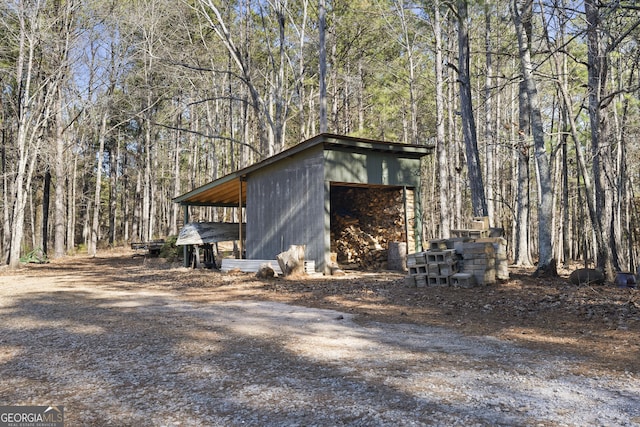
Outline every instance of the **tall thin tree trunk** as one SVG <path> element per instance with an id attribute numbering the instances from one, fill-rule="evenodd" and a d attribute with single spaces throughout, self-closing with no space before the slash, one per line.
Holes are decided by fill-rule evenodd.
<path id="1" fill-rule="evenodd" d="M 519 101 L 519 122 L 517 151 L 518 161 L 518 169 L 516 204 L 516 212 L 515 265 L 529 267 L 533 265 L 531 258 L 531 252 L 529 244 L 530 196 L 529 186 L 530 180 L 529 173 L 530 145 L 528 140 L 530 133 L 530 112 L 527 92 L 523 82 L 521 82 L 518 99 Z"/>
<path id="2" fill-rule="evenodd" d="M 487 207 L 481 168 L 478 149 L 476 127 L 473 111 L 469 63 L 470 59 L 467 4 L 467 0 L 458 0 L 458 47 L 459 51 L 458 72 L 458 80 L 460 88 L 460 106 L 468 172 L 471 192 L 472 207 L 474 216 L 487 216 Z"/>
<path id="3" fill-rule="evenodd" d="M 63 129 L 62 122 L 63 118 L 62 111 L 62 95 L 61 90 L 59 87 L 56 112 L 55 129 L 55 161 L 54 170 L 55 178 L 54 201 L 54 257 L 57 258 L 64 256 L 65 252 L 65 207 L 64 203 L 66 175 L 65 172 L 65 143 L 63 137 Z M 69 202 L 74 204 L 74 201 Z"/>
<path id="4" fill-rule="evenodd" d="M 50 195 L 51 189 L 51 173 L 49 169 L 47 169 L 44 174 L 43 188 L 42 207 L 42 229 L 41 233 L 42 245 L 42 250 L 44 254 L 48 254 L 49 228 Z"/>
<path id="5" fill-rule="evenodd" d="M 445 144 L 444 91 L 443 56 L 442 28 L 441 27 L 440 0 L 434 1 L 434 20 L 435 52 L 436 56 L 435 61 L 436 93 L 436 140 L 438 177 L 439 185 L 440 217 L 441 234 L 442 238 L 449 238 L 451 228 L 450 216 L 450 201 L 449 174 L 449 165 L 447 159 L 447 148 Z"/>
<path id="6" fill-rule="evenodd" d="M 487 204 L 487 214 L 492 226 L 495 222 L 495 190 L 494 167 L 494 152 L 496 144 L 492 120 L 493 97 L 492 96 L 493 70 L 492 45 L 491 38 L 492 34 L 491 23 L 491 12 L 488 0 L 484 5 L 485 19 L 485 47 L 486 51 L 485 58 L 485 97 L 484 101 L 485 105 L 484 111 L 485 125 L 485 152 L 486 178 L 485 185 Z"/>
<path id="7" fill-rule="evenodd" d="M 540 197 L 538 209 L 538 242 L 539 261 L 535 275 L 557 275 L 555 261 L 553 255 L 552 237 L 553 193 L 549 161 L 545 146 L 544 135 L 539 99 L 535 81 L 533 77 L 533 67 L 531 61 L 530 41 L 531 37 L 532 0 L 524 0 L 521 8 L 519 0 L 513 0 L 512 10 L 518 41 L 523 79 L 526 88 L 531 117 L 531 126 L 534 145 L 534 157 L 536 165 Z"/>
<path id="8" fill-rule="evenodd" d="M 104 150 L 107 128 L 107 119 L 108 113 L 105 111 L 102 116 L 99 134 L 99 145 L 97 155 L 97 162 L 96 179 L 93 204 L 93 213 L 88 249 L 88 255 L 94 257 L 97 255 L 97 244 L 99 236 L 99 232 L 100 222 L 99 223 L 100 214 L 102 175 L 102 168 L 103 164 Z"/>
<path id="9" fill-rule="evenodd" d="M 613 282 L 617 267 L 614 263 L 612 249 L 615 244 L 612 234 L 613 208 L 614 204 L 615 189 L 608 185 L 608 179 L 613 177 L 611 154 L 611 147 L 608 140 L 609 132 L 607 120 L 602 118 L 601 100 L 605 88 L 608 69 L 608 53 L 604 48 L 600 35 L 600 18 L 598 1 L 586 0 L 584 5 L 587 25 L 588 77 L 589 100 L 588 105 L 591 135 L 591 153 L 593 157 L 593 169 L 595 204 L 595 231 L 597 240 L 596 257 L 596 264 L 604 273 L 607 281 Z"/>

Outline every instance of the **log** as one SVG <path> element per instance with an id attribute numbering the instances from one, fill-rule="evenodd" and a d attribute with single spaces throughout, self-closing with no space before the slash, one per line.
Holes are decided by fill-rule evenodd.
<path id="1" fill-rule="evenodd" d="M 276 258 L 281 269 L 285 277 L 293 274 L 298 275 L 302 275 L 306 274 L 304 261 L 305 245 L 291 245 L 288 250 L 277 255 Z"/>
<path id="2" fill-rule="evenodd" d="M 595 269 L 587 268 L 582 268 L 574 271 L 570 274 L 569 278 L 569 282 L 575 285 L 591 284 L 595 284 L 600 285 L 604 284 L 605 279 L 604 274 L 600 271 Z"/>

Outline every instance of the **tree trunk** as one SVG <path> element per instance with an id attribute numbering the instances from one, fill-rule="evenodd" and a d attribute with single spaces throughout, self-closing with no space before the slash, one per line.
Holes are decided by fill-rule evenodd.
<path id="1" fill-rule="evenodd" d="M 55 163 L 54 168 L 55 178 L 54 201 L 54 257 L 57 258 L 64 256 L 65 252 L 65 206 L 64 202 L 65 190 L 65 182 L 67 177 L 65 173 L 65 143 L 63 137 L 63 129 L 62 122 L 63 118 L 62 109 L 62 94 L 59 87 L 58 92 L 55 126 Z M 73 200 L 69 200 L 70 205 L 76 202 Z"/>
<path id="2" fill-rule="evenodd" d="M 50 170 L 47 169 L 44 174 L 43 190 L 42 205 L 42 229 L 41 233 L 42 243 L 41 247 L 44 254 L 47 255 L 48 253 L 49 227 L 49 217 L 51 182 L 51 175 Z"/>
<path id="3" fill-rule="evenodd" d="M 519 266 L 529 267 L 533 265 L 531 258 L 531 252 L 529 244 L 530 198 L 529 185 L 530 181 L 529 172 L 530 145 L 528 139 L 530 132 L 530 113 L 527 92 L 522 81 L 521 81 L 518 99 L 519 101 L 519 122 L 517 151 L 518 161 L 517 195 L 516 196 L 516 231 L 515 264 Z"/>
<path id="4" fill-rule="evenodd" d="M 458 73 L 458 80 L 460 88 L 460 105 L 463 133 L 471 193 L 473 216 L 487 216 L 487 208 L 477 142 L 476 126 L 473 113 L 469 63 L 470 59 L 467 6 L 467 0 L 457 0 L 458 10 L 458 46 L 459 50 Z"/>
<path id="5" fill-rule="evenodd" d="M 585 9 L 587 24 L 588 84 L 589 99 L 588 104 L 590 123 L 593 164 L 594 191 L 595 199 L 595 231 L 597 240 L 596 257 L 596 266 L 603 271 L 608 282 L 613 282 L 617 268 L 614 264 L 612 249 L 615 244 L 612 234 L 613 211 L 615 190 L 608 183 L 608 177 L 613 177 L 612 171 L 611 150 L 608 139 L 609 133 L 606 119 L 601 118 L 601 99 L 605 88 L 608 69 L 608 53 L 604 47 L 600 37 L 600 17 L 598 4 L 593 0 L 585 0 Z"/>
<path id="6" fill-rule="evenodd" d="M 553 194 L 549 161 L 545 146 L 544 135 L 539 99 L 535 81 L 533 77 L 533 70 L 530 47 L 531 33 L 532 0 L 524 0 L 521 9 L 519 0 L 513 0 L 512 7 L 512 13 L 517 33 L 523 79 L 527 94 L 531 117 L 531 126 L 534 145 L 534 155 L 537 171 L 539 191 L 538 222 L 539 254 L 539 261 L 535 275 L 557 275 L 555 261 L 553 255 L 552 238 Z"/>
<path id="7" fill-rule="evenodd" d="M 97 166 L 93 205 L 93 214 L 88 247 L 88 255 L 94 257 L 97 255 L 97 244 L 99 235 L 100 221 L 99 223 L 100 213 L 101 191 L 104 150 L 107 128 L 107 119 L 108 113 L 105 111 L 102 116 L 101 124 L 98 137 L 99 141 L 99 147 L 97 153 Z"/>
<path id="8" fill-rule="evenodd" d="M 486 179 L 485 183 L 487 206 L 487 213 L 492 227 L 495 222 L 495 195 L 496 191 L 495 187 L 494 170 L 494 153 L 496 144 L 492 121 L 493 105 L 492 90 L 493 76 L 493 65 L 491 35 L 492 37 L 491 22 L 491 12 L 489 2 L 485 2 L 484 8 L 485 16 L 485 89 L 484 87 L 485 97 L 484 101 L 485 105 L 484 111 L 485 115 L 485 128 L 484 137 L 485 151 Z"/>
<path id="9" fill-rule="evenodd" d="M 436 105 L 436 146 L 438 163 L 437 163 L 439 187 L 440 215 L 441 238 L 450 238 L 451 221 L 449 177 L 449 165 L 447 159 L 447 148 L 445 144 L 444 89 L 443 60 L 443 49 L 441 19 L 440 8 L 440 0 L 434 1 L 434 15 L 435 57 Z"/>

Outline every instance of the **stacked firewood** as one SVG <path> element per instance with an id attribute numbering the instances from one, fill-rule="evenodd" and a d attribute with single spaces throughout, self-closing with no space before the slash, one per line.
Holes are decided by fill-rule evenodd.
<path id="1" fill-rule="evenodd" d="M 334 210 L 331 224 L 332 252 L 336 252 L 338 264 L 349 268 L 358 268 L 370 270 L 386 269 L 387 265 L 389 242 L 404 241 L 404 214 L 401 190 L 391 190 L 353 188 L 344 190 L 340 197 L 333 201 L 334 206 L 339 207 Z"/>

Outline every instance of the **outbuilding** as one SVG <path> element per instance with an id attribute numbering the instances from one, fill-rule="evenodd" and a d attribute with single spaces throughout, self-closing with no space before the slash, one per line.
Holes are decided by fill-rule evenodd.
<path id="1" fill-rule="evenodd" d="M 239 227 L 240 252 L 248 259 L 273 259 L 292 245 L 305 245 L 305 259 L 315 261 L 315 271 L 328 272 L 332 263 L 345 261 L 345 253 L 336 246 L 345 234 L 365 236 L 374 247 L 388 244 L 390 228 L 395 228 L 393 239 L 404 244 L 408 253 L 422 250 L 421 206 L 419 194 L 421 175 L 420 159 L 433 151 L 431 146 L 396 143 L 329 134 L 320 134 L 267 159 L 218 179 L 175 198 L 174 202 L 184 206 L 185 225 L 189 222 L 189 206 L 237 207 L 244 215 L 246 228 Z M 373 229 L 362 230 L 376 221 L 384 221 Z M 389 249 L 381 246 L 381 252 Z"/>

